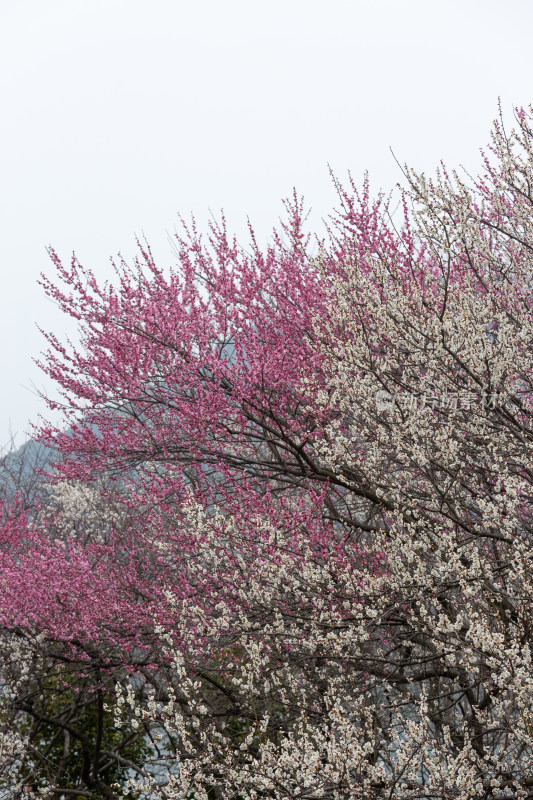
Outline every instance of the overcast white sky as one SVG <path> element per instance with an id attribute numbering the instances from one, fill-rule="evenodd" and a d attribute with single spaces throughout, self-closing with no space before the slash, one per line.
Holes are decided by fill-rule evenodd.
<path id="1" fill-rule="evenodd" d="M 0 192 L 1 344 L 0 445 L 7 441 L 10 428 L 22 443 L 30 421 L 46 410 L 33 387 L 50 388 L 31 361 L 44 347 L 36 323 L 62 336 L 70 329 L 36 284 L 41 271 L 51 271 L 45 248 L 50 243 L 67 259 L 73 250 L 102 277 L 109 273 L 109 257 L 120 250 L 128 258 L 135 252 L 134 235 L 145 232 L 161 265 L 174 261 L 167 236 L 175 227 L 177 214 L 194 212 L 202 224 L 222 206 L 239 235 L 249 214 L 263 240 L 281 212 L 280 200 L 296 185 L 319 220 L 335 201 L 326 164 L 342 177 L 349 168 L 358 179 L 368 168 L 374 187 L 390 188 L 402 177 L 388 148 L 392 147 L 399 160 L 430 172 L 442 157 L 450 164 L 477 168 L 478 148 L 486 143 L 499 96 L 510 119 L 514 105 L 533 103 L 533 3 L 529 0 L 383 0 L 254 2 L 247 0 L 0 0 Z"/>

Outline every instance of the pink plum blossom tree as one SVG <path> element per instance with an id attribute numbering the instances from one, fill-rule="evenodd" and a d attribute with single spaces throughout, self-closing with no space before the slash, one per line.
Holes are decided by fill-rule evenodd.
<path id="1" fill-rule="evenodd" d="M 135 264 L 115 263 L 115 281 L 103 284 L 75 259 L 65 266 L 52 250 L 57 279 L 42 278 L 47 294 L 80 325 L 80 344 L 67 346 L 51 334 L 43 367 L 62 391 L 63 427 L 43 426 L 40 440 L 61 454 L 54 480 L 71 491 L 95 492 L 106 513 L 91 536 L 60 524 L 66 509 L 57 507 L 54 538 L 46 527 L 6 511 L 2 547 L 3 597 L 0 610 L 3 629 L 38 632 L 87 670 L 95 665 L 117 685 L 116 724 L 144 728 L 162 746 L 157 773 L 138 769 L 127 789 L 170 798 L 376 799 L 533 797 L 532 545 L 533 111 L 518 110 L 512 133 L 497 119 L 479 178 L 468 179 L 440 168 L 432 179 L 406 168 L 400 220 L 387 199 L 337 184 L 339 203 L 322 240 L 307 235 L 302 204 L 295 195 L 286 205 L 286 220 L 267 246 L 239 247 L 221 220 L 203 237 L 192 222 L 178 239 L 179 267 L 165 272 L 143 244 Z"/>

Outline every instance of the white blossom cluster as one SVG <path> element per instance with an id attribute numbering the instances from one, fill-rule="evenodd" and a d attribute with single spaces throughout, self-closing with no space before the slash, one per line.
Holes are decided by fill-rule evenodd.
<path id="1" fill-rule="evenodd" d="M 14 709 L 18 697 L 23 694 L 28 683 L 41 661 L 40 654 L 43 642 L 43 635 L 33 636 L 27 632 L 16 635 L 3 631 L 0 635 L 0 658 L 2 667 L 0 677 L 0 797 L 11 797 L 22 790 L 26 765 L 31 749 L 29 739 L 30 729 L 22 730 L 16 724 Z"/>

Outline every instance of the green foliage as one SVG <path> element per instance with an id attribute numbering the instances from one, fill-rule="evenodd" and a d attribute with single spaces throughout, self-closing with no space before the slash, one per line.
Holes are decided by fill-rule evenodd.
<path id="1" fill-rule="evenodd" d="M 21 734 L 29 739 L 30 746 L 21 767 L 21 776 L 24 783 L 52 787 L 58 796 L 65 790 L 80 790 L 80 795 L 68 794 L 77 800 L 87 796 L 87 789 L 96 800 L 108 797 L 105 790 L 112 786 L 120 797 L 134 800 L 138 795 L 125 788 L 126 781 L 135 774 L 132 765 L 142 768 L 152 751 L 150 741 L 144 728 L 135 729 L 126 723 L 117 728 L 114 716 L 116 701 L 112 678 L 93 675 L 80 675 L 55 664 L 45 673 L 33 676 L 22 697 L 17 699 L 13 722 Z"/>

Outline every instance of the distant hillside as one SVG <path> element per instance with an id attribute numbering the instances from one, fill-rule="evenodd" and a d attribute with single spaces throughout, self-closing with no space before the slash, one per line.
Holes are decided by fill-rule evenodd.
<path id="1" fill-rule="evenodd" d="M 55 452 L 34 440 L 30 439 L 18 448 L 5 453 L 0 459 L 0 496 L 8 498 L 13 495 L 15 491 L 19 491 L 23 497 L 24 505 L 30 506 L 32 497 L 39 493 L 42 482 L 41 471 L 49 471 L 53 469 Z"/>

